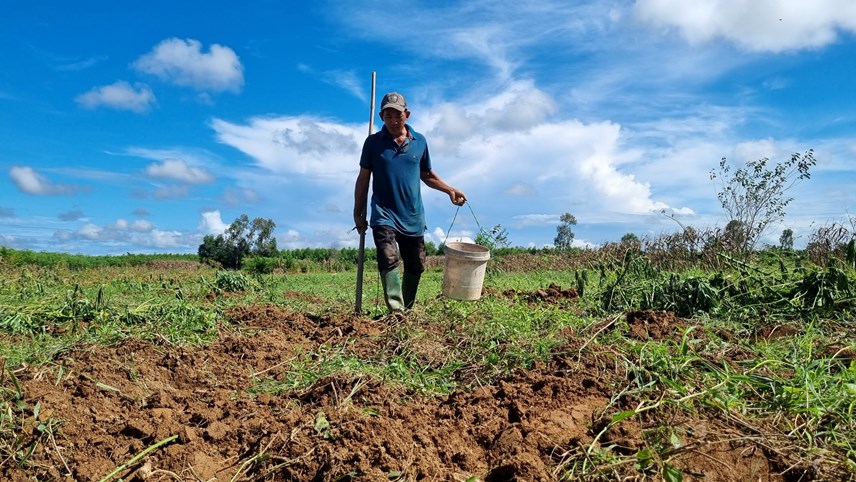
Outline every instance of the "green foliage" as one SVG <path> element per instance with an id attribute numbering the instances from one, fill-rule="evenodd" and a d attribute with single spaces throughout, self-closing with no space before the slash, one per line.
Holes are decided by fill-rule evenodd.
<path id="1" fill-rule="evenodd" d="M 280 265 L 279 259 L 275 257 L 269 257 L 253 256 L 245 259 L 243 267 L 244 270 L 255 274 L 272 274 Z"/>
<path id="2" fill-rule="evenodd" d="M 426 256 L 436 256 L 440 254 L 438 247 L 432 242 L 431 241 L 427 241 L 426 240 L 425 245 Z"/>
<path id="3" fill-rule="evenodd" d="M 508 247 L 510 244 L 507 237 L 507 230 L 498 224 L 489 230 L 482 229 L 481 227 L 475 239 L 475 243 L 491 250 L 498 248 Z"/>
<path id="4" fill-rule="evenodd" d="M 560 216 L 560 224 L 557 228 L 557 234 L 554 240 L 554 245 L 556 249 L 563 250 L 571 249 L 575 234 L 571 228 L 577 224 L 576 216 L 566 212 Z"/>
<path id="5" fill-rule="evenodd" d="M 237 266 L 236 260 L 237 258 L 237 248 L 233 246 L 228 245 L 223 235 L 207 235 L 203 237 L 203 242 L 198 249 L 198 256 L 201 261 L 206 262 L 215 262 L 224 267 L 233 267 Z"/>
<path id="6" fill-rule="evenodd" d="M 120 267 L 141 266 L 161 262 L 196 262 L 198 259 L 196 254 L 130 254 L 111 256 L 98 256 L 62 253 L 38 252 L 27 250 L 17 250 L 5 247 L 0 247 L 0 264 L 5 264 L 9 266 L 30 266 L 53 267 L 60 266 L 74 270 L 80 270 L 97 267 Z"/>
<path id="7" fill-rule="evenodd" d="M 848 268 L 852 269 L 856 269 L 856 239 L 851 239 L 847 245 L 845 258 Z"/>
<path id="8" fill-rule="evenodd" d="M 225 292 L 240 292 L 249 290 L 251 286 L 249 279 L 240 272 L 230 271 L 217 271 L 215 278 L 215 286 Z"/>
<path id="9" fill-rule="evenodd" d="M 830 267 L 822 270 L 806 272 L 803 278 L 798 281 L 790 294 L 790 298 L 796 303 L 800 303 L 805 310 L 829 315 L 841 308 L 852 308 L 854 304 L 854 295 L 856 295 L 856 276 L 849 276 L 847 272 L 834 267 Z"/>

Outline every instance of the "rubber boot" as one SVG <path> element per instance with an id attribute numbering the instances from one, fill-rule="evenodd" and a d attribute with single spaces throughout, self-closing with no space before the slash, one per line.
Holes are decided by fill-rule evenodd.
<path id="1" fill-rule="evenodd" d="M 402 287 L 404 304 L 405 309 L 412 309 L 415 301 L 419 283 L 420 282 L 421 274 L 415 274 L 404 272 Z"/>
<path id="2" fill-rule="evenodd" d="M 399 312 L 404 310 L 404 302 L 402 296 L 402 289 L 400 276 L 397 267 L 386 271 L 381 271 L 380 275 L 384 292 L 384 296 L 386 304 L 390 312 Z"/>

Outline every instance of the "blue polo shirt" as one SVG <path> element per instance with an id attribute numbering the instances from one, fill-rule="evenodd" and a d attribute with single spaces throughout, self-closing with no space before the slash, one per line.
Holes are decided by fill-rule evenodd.
<path id="1" fill-rule="evenodd" d="M 389 226 L 399 233 L 410 236 L 422 236 L 426 229 L 424 208 L 421 193 L 421 172 L 431 170 L 431 164 L 426 139 L 407 125 L 409 136 L 400 147 L 384 127 L 367 138 L 363 147 L 359 166 L 372 171 L 372 189 L 370 226 Z"/>

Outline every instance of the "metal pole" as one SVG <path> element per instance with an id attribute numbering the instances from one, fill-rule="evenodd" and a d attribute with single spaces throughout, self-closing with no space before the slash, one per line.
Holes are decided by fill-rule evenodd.
<path id="1" fill-rule="evenodd" d="M 365 247 L 365 231 L 358 234 L 360 235 L 358 256 L 356 293 L 355 308 L 354 310 L 356 314 L 362 313 L 362 293 Z M 371 82 L 371 96 L 370 115 L 368 135 L 373 134 L 373 125 L 375 104 L 376 72 L 373 71 Z M 362 212 L 364 218 L 366 214 L 365 211 Z"/>

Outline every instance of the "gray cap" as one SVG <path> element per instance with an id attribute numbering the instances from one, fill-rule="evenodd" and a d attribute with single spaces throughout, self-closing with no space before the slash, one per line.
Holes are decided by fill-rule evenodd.
<path id="1" fill-rule="evenodd" d="M 390 92 L 385 95 L 382 99 L 381 104 L 381 112 L 388 108 L 392 108 L 402 112 L 407 111 L 407 104 L 404 96 L 398 93 L 394 92 Z"/>

